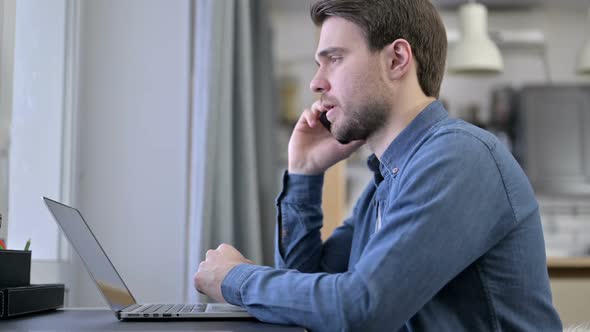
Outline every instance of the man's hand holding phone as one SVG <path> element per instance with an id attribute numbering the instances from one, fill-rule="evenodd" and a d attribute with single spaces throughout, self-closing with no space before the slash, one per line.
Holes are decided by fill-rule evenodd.
<path id="1" fill-rule="evenodd" d="M 326 118 L 320 121 L 321 113 L 327 111 L 322 105 L 320 101 L 316 101 L 311 108 L 304 111 L 296 124 L 290 139 L 288 150 L 289 158 L 288 171 L 292 174 L 317 175 L 323 173 L 330 167 L 340 161 L 347 158 L 355 151 L 365 143 L 364 141 L 354 141 L 347 144 L 340 143 L 331 133 Z"/>

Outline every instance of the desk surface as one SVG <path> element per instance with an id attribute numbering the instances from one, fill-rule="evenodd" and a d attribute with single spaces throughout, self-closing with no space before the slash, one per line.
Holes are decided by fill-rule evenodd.
<path id="1" fill-rule="evenodd" d="M 252 331 L 303 332 L 304 328 L 287 326 L 267 324 L 252 320 L 235 320 L 231 321 L 209 320 L 163 321 L 150 321 L 146 322 L 134 321 L 118 321 L 110 310 L 93 309 L 89 310 L 65 309 L 24 316 L 0 321 L 0 331 L 7 331 L 131 331 L 228 331 Z"/>

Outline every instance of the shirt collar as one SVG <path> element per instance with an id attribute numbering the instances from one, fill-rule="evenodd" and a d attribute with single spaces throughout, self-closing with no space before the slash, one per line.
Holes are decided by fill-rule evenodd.
<path id="1" fill-rule="evenodd" d="M 443 119 L 448 118 L 448 114 L 443 105 L 440 101 L 435 100 L 426 107 L 394 140 L 388 147 L 383 154 L 380 161 L 374 154 L 370 156 L 367 162 L 370 169 L 375 173 L 385 177 L 389 175 L 396 175 L 399 171 L 404 159 L 408 153 L 414 146 L 426 133 L 431 127 Z"/>
<path id="2" fill-rule="evenodd" d="M 378 158 L 377 158 L 375 154 L 373 154 L 368 157 L 367 161 L 367 165 L 370 170 L 374 173 L 374 179 L 373 177 L 374 183 L 377 187 L 383 179 L 383 176 L 381 175 L 380 168 L 380 162 Z"/>

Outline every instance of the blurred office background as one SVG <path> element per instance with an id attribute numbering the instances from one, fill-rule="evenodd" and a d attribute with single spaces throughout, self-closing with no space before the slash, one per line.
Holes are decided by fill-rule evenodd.
<path id="1" fill-rule="evenodd" d="M 232 244 L 258 263 L 272 265 L 274 233 L 274 199 L 279 189 L 281 172 L 286 166 L 286 146 L 295 118 L 316 99 L 308 87 L 316 68 L 313 58 L 318 32 L 308 17 L 309 0 L 50 0 L 0 0 L 0 212 L 5 217 L 0 234 L 10 248 L 20 248 L 31 237 L 33 254 L 32 282 L 66 282 L 68 306 L 105 306 L 103 300 L 42 203 L 41 195 L 57 199 L 79 208 L 127 285 L 140 302 L 194 302 L 200 300 L 192 285 L 192 276 L 207 249 L 224 242 Z M 590 317 L 590 103 L 590 74 L 583 67 L 585 46 L 590 40 L 590 3 L 586 0 L 486 0 L 488 33 L 502 60 L 501 70 L 447 72 L 441 96 L 451 114 L 491 130 L 508 145 L 533 182 L 541 207 L 548 255 L 553 265 L 552 284 L 556 304 L 565 323 L 582 322 Z M 370 176 L 363 162 L 369 152 L 363 150 L 329 172 L 324 197 L 326 216 L 325 237 L 343 219 Z M 447 29 L 451 51 L 461 43 L 466 28 L 459 13 L 467 1 L 437 0 Z"/>

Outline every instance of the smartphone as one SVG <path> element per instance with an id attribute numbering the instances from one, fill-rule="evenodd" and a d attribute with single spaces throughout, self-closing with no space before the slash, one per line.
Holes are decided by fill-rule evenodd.
<path id="1" fill-rule="evenodd" d="M 327 118 L 327 111 L 324 111 L 320 113 L 320 121 L 325 128 L 329 131 L 331 131 L 331 123 Z"/>

